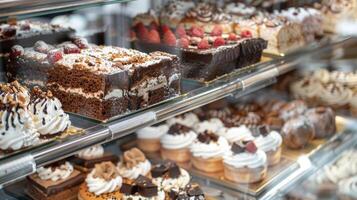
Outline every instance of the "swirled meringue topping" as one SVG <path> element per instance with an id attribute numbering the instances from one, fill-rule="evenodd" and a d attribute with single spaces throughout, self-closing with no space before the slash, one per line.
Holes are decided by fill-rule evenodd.
<path id="1" fill-rule="evenodd" d="M 157 126 L 152 126 L 143 128 L 137 131 L 136 132 L 138 138 L 141 139 L 158 139 L 168 131 L 169 127 L 168 125 L 164 124 Z"/>
<path id="2" fill-rule="evenodd" d="M 118 163 L 118 169 L 119 173 L 122 177 L 134 180 L 135 179 L 139 177 L 140 175 L 145 176 L 150 172 L 151 168 L 151 163 L 147 160 L 145 156 L 140 150 L 136 148 L 133 148 L 123 153 L 125 154 L 123 156 L 123 161 Z"/>
<path id="3" fill-rule="evenodd" d="M 188 127 L 179 124 L 175 124 L 170 127 L 170 128 L 167 134 L 163 135 L 160 140 L 161 146 L 165 149 L 180 149 L 189 147 L 196 138 L 197 134 Z"/>
<path id="4" fill-rule="evenodd" d="M 87 159 L 87 160 L 99 158 L 103 157 L 104 153 L 104 148 L 100 145 L 95 145 L 86 149 L 84 149 L 79 152 L 78 153 L 78 157 L 83 159 Z"/>
<path id="5" fill-rule="evenodd" d="M 39 168 L 37 171 L 39 178 L 43 180 L 50 180 L 54 182 L 68 178 L 72 173 L 74 169 L 72 164 L 71 163 L 66 161 L 64 164 L 61 164 L 57 166 L 43 167 Z"/>
<path id="6" fill-rule="evenodd" d="M 69 115 L 63 111 L 61 102 L 57 98 L 53 97 L 51 91 L 43 92 L 37 87 L 32 90 L 33 98 L 29 106 L 29 110 L 34 114 L 34 118 L 35 126 L 38 131 L 41 135 L 53 135 L 61 133 L 67 129 L 71 125 L 71 121 L 69 119 Z"/>
<path id="7" fill-rule="evenodd" d="M 195 130 L 197 133 L 201 133 L 205 131 L 209 131 L 215 133 L 219 132 L 220 130 L 220 129 L 224 128 L 224 124 L 223 123 L 220 119 L 216 118 L 211 118 L 211 119 L 204 121 L 201 122 L 197 124 L 196 123 Z"/>
<path id="8" fill-rule="evenodd" d="M 282 136 L 276 131 L 272 131 L 268 130 L 267 134 L 260 134 L 254 141 L 254 142 L 258 148 L 259 149 L 265 151 L 263 152 L 276 151 L 282 144 Z"/>
<path id="9" fill-rule="evenodd" d="M 228 142 L 224 137 L 218 136 L 212 133 L 208 132 L 204 132 L 204 133 L 199 134 L 197 138 L 190 147 L 191 154 L 195 157 L 200 157 L 204 159 L 215 158 L 224 156 L 230 148 Z"/>
<path id="10" fill-rule="evenodd" d="M 183 115 L 181 115 L 177 117 L 172 118 L 167 120 L 166 123 L 170 126 L 174 125 L 175 124 L 180 124 L 186 126 L 190 128 L 194 128 L 194 127 L 198 122 L 199 124 L 199 119 L 196 114 L 195 114 L 191 112 Z"/>
<path id="11" fill-rule="evenodd" d="M 1 105 L 0 114 L 1 119 L 0 130 L 0 149 L 5 150 L 16 150 L 33 145 L 37 144 L 39 141 L 39 134 L 34 127 L 34 123 L 33 122 L 30 114 L 24 105 L 19 104 L 11 101 L 11 104 Z"/>
<path id="12" fill-rule="evenodd" d="M 0 84 L 0 102 L 4 103 L 2 104 L 7 104 L 9 100 L 15 101 L 20 103 L 24 105 L 28 105 L 30 101 L 30 96 L 29 92 L 27 88 L 21 85 L 16 81 L 9 83 Z"/>
<path id="13" fill-rule="evenodd" d="M 248 127 L 244 125 L 240 125 L 242 126 L 236 127 L 228 128 L 220 135 L 226 138 L 230 143 L 232 143 L 236 141 L 243 140 L 250 140 L 255 138 L 252 135 L 252 133 Z"/>
<path id="14" fill-rule="evenodd" d="M 337 105 L 341 106 L 345 105 L 349 103 L 351 98 L 352 98 L 352 91 L 348 88 L 341 86 L 343 85 L 331 83 L 324 87 L 324 90 L 321 91 L 321 100 L 327 105 Z"/>
<path id="15" fill-rule="evenodd" d="M 86 182 L 88 187 L 88 191 L 98 196 L 99 195 L 106 193 L 110 193 L 120 189 L 119 188 L 122 186 L 122 179 L 120 175 L 119 177 L 119 173 L 114 165 L 110 162 L 104 162 L 100 164 L 96 164 L 94 169 L 87 175 Z"/>

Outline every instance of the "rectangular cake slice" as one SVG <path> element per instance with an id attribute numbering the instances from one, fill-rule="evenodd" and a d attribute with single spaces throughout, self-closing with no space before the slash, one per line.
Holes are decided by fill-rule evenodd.
<path id="1" fill-rule="evenodd" d="M 180 80 L 181 74 L 179 68 L 179 61 L 176 56 L 161 52 L 155 52 L 147 54 L 134 50 L 110 46 L 99 46 L 87 44 L 66 42 L 57 46 L 45 45 L 35 45 L 35 47 L 22 49 L 18 45 L 16 48 L 20 49 L 18 55 L 11 56 L 8 66 L 8 72 L 10 79 L 17 79 L 29 86 L 38 84 L 51 90 L 56 97 L 62 102 L 64 110 L 93 118 L 102 120 L 151 105 L 175 96 L 180 93 Z M 39 46 L 44 46 L 47 48 L 39 48 Z"/>

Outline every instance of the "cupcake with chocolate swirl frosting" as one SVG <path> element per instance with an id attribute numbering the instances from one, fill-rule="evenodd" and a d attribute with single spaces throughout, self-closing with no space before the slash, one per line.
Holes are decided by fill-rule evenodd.
<path id="1" fill-rule="evenodd" d="M 50 138 L 58 135 L 64 132 L 71 124 L 68 114 L 63 111 L 61 102 L 57 98 L 53 96 L 51 91 L 43 92 L 40 88 L 36 87 L 32 90 L 32 97 L 31 102 L 28 106 L 29 110 L 31 111 L 34 116 L 34 120 L 35 126 L 38 131 L 41 135 L 42 138 Z"/>
<path id="2" fill-rule="evenodd" d="M 16 150 L 17 150 L 37 144 L 39 141 L 39 134 L 35 128 L 33 121 L 31 117 L 31 113 L 27 110 L 26 106 L 20 102 L 14 101 L 12 96 L 6 96 L 4 100 L 8 103 L 6 104 L 0 103 L 0 115 L 1 119 L 0 134 L 0 151 L 10 152 Z"/>

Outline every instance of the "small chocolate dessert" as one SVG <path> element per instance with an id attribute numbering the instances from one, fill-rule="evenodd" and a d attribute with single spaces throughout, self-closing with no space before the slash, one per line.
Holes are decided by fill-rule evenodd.
<path id="1" fill-rule="evenodd" d="M 284 139 L 284 142 L 289 148 L 296 149 L 304 148 L 309 142 L 309 141 L 313 139 L 315 135 L 315 131 L 314 126 L 305 116 L 300 116 L 289 119 L 286 123 L 285 123 L 283 127 L 281 132 Z"/>
<path id="2" fill-rule="evenodd" d="M 199 186 L 198 184 L 188 184 L 185 188 L 179 189 L 178 190 L 174 189 L 170 190 L 170 191 L 168 194 L 168 199 L 171 200 L 204 200 L 205 198 L 205 196 L 202 190 Z"/>
<path id="3" fill-rule="evenodd" d="M 306 112 L 306 116 L 310 121 L 313 125 L 315 130 L 315 138 L 324 138 L 332 136 L 336 131 L 336 127 L 335 114 L 333 110 L 331 108 L 327 107 L 318 107 L 316 108 L 310 109 Z"/>
<path id="4" fill-rule="evenodd" d="M 140 175 L 134 182 L 130 183 L 123 183 L 122 188 L 121 186 L 120 192 L 124 195 L 124 199 L 128 199 L 137 197 L 137 198 L 141 199 L 152 198 L 159 196 L 165 196 L 164 192 L 159 190 L 157 185 L 155 185 L 149 178 Z"/>

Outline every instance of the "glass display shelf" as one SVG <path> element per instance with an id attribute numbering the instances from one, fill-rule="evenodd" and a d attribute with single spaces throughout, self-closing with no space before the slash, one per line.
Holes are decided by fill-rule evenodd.
<path id="1" fill-rule="evenodd" d="M 34 0 L 30 1 L 22 0 L 5 0 L 0 2 L 0 21 L 5 21 L 10 18 L 23 19 L 39 16 L 46 14 L 50 14 L 54 13 L 63 12 L 81 9 L 91 7 L 103 5 L 108 4 L 128 2 L 132 0 L 62 0 L 58 1 L 44 0 Z"/>

